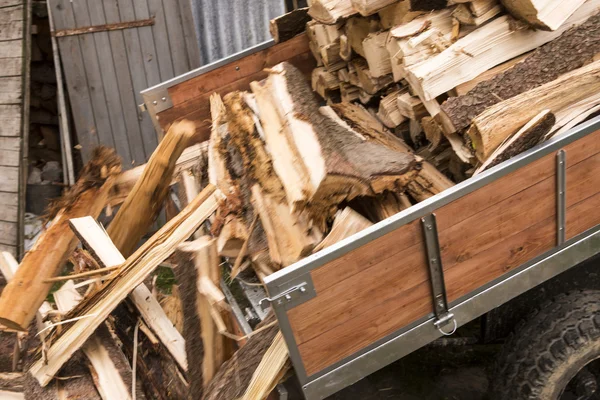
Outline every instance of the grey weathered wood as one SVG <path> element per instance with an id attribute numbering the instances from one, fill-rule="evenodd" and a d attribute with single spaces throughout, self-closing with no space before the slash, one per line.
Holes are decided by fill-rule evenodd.
<path id="1" fill-rule="evenodd" d="M 20 104 L 22 100 L 21 96 L 22 94 L 22 79 L 20 75 L 15 77 L 0 77 L 0 104 Z"/>
<path id="2" fill-rule="evenodd" d="M 15 21 L 24 21 L 24 8 L 22 4 L 16 6 L 8 7 L 3 8 L 0 13 L 0 24 L 8 23 Z"/>
<path id="3" fill-rule="evenodd" d="M 188 70 L 199 68 L 201 65 L 200 50 L 198 44 L 198 40 L 195 28 L 195 22 L 193 18 L 192 10 L 190 1 L 179 1 L 179 8 L 182 19 L 182 24 L 189 64 L 188 66 Z M 243 17 L 237 20 L 240 21 L 246 21 Z"/>
<path id="4" fill-rule="evenodd" d="M 138 117 L 139 112 L 135 98 L 135 91 L 132 78 L 132 70 L 128 58 L 125 37 L 125 31 L 111 31 L 109 35 L 111 42 L 113 58 L 119 84 L 119 91 L 123 108 L 126 118 L 126 122 L 127 130 L 125 134 L 128 141 L 131 154 L 131 165 L 138 165 L 144 163 L 146 157 L 143 145 L 142 134 Z M 119 6 L 115 0 L 105 0 L 103 2 L 105 13 L 107 23 L 113 23 L 120 22 L 121 18 L 119 14 Z M 126 169 L 130 165 L 124 165 Z"/>
<path id="5" fill-rule="evenodd" d="M 19 137 L 21 132 L 21 106 L 16 104 L 12 105 L 0 105 L 0 136 Z M 1 59 L 0 64 L 1 66 Z"/>
<path id="6" fill-rule="evenodd" d="M 91 150 L 98 145 L 93 109 L 85 73 L 85 67 L 80 48 L 78 38 L 74 36 L 68 36 L 62 38 L 58 41 L 64 73 L 74 120 L 77 136 L 80 144 L 83 148 L 82 155 L 82 159 L 86 162 L 89 158 Z M 63 29 L 74 28 L 74 21 L 69 21 L 65 19 L 65 8 L 70 7 L 69 0 L 51 0 L 50 2 L 52 15 L 55 29 Z"/>
<path id="7" fill-rule="evenodd" d="M 23 25 L 22 21 L 14 21 L 6 23 L 0 23 L 0 40 L 10 40 L 19 39 L 23 37 Z"/>
<path id="8" fill-rule="evenodd" d="M 5 7 L 22 5 L 23 4 L 23 0 L 0 0 L 0 7 Z"/>
<path id="9" fill-rule="evenodd" d="M 21 142 L 21 138 L 19 137 L 1 137 L 0 135 L 0 149 L 20 151 Z"/>
<path id="10" fill-rule="evenodd" d="M 16 193 L 0 192 L 0 221 L 13 222 L 17 223 L 18 219 L 18 194 Z"/>
<path id="11" fill-rule="evenodd" d="M 19 189 L 19 167 L 8 167 L 0 166 L 0 191 L 7 192 L 18 193 Z"/>
<path id="12" fill-rule="evenodd" d="M 103 83 L 105 90 L 105 95 L 109 114 L 112 132 L 112 138 L 117 152 L 121 157 L 125 166 L 131 165 L 132 158 L 128 140 L 125 110 L 122 104 L 119 87 L 119 81 L 113 58 L 110 36 L 108 32 L 99 32 L 92 34 L 95 44 Z M 92 25 L 103 25 L 107 23 L 104 11 L 103 3 L 95 0 L 86 0 L 91 20 Z"/>
<path id="13" fill-rule="evenodd" d="M 14 57 L 12 58 L 0 58 L 0 70 L 4 76 L 21 76 L 22 68 L 22 62 L 24 60 L 20 57 Z"/>
<path id="14" fill-rule="evenodd" d="M 22 56 L 22 52 L 23 40 L 21 39 L 14 39 L 16 40 L 4 41 L 0 42 L 0 58 L 13 58 L 18 56 Z"/>
<path id="15" fill-rule="evenodd" d="M 147 0 L 150 14 L 155 16 L 155 24 L 151 28 L 153 34 L 158 60 L 161 78 L 161 82 L 174 77 L 173 61 L 171 57 L 165 14 L 164 15 L 162 0 Z"/>
<path id="16" fill-rule="evenodd" d="M 29 161 L 28 162 L 29 150 L 30 114 L 30 95 L 31 63 L 32 19 L 32 0 L 24 0 L 24 29 L 23 48 L 22 52 L 23 58 L 23 103 L 21 137 L 21 164 L 19 168 L 19 201 L 17 231 L 17 256 L 22 257 L 25 251 L 24 247 L 25 237 L 25 208 Z"/>
<path id="17" fill-rule="evenodd" d="M 17 223 L 11 222 L 0 221 L 0 243 L 2 244 L 16 246 L 18 238 L 18 232 Z"/>
<path id="18" fill-rule="evenodd" d="M 187 59 L 187 54 L 182 26 L 183 22 L 180 15 L 178 4 L 179 0 L 163 0 L 163 5 L 169 38 L 170 48 L 172 59 L 173 59 L 174 71 L 176 75 L 180 75 L 188 71 L 189 71 L 189 63 Z"/>
<path id="19" fill-rule="evenodd" d="M 97 135 L 99 144 L 115 148 L 112 131 L 105 93 L 105 89 L 100 69 L 100 65 L 93 35 L 79 35 L 77 38 L 85 64 L 85 70 L 95 121 Z M 72 1 L 63 11 L 66 20 L 70 21 L 72 20 L 75 27 L 92 25 L 86 1 Z"/>
<path id="20" fill-rule="evenodd" d="M 0 149 L 0 166 L 11 166 L 18 167 L 20 164 L 20 151 L 16 151 L 10 150 Z"/>
<path id="21" fill-rule="evenodd" d="M 160 74 L 154 41 L 151 26 L 137 28 L 141 47 L 142 57 L 148 86 L 156 85 L 161 82 Z M 150 18 L 149 10 L 146 1 L 133 1 L 134 10 L 136 19 L 146 19 Z"/>

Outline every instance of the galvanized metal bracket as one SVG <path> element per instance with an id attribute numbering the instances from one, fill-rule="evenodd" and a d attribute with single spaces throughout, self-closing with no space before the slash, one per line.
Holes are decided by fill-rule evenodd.
<path id="1" fill-rule="evenodd" d="M 284 307 L 288 310 L 301 304 L 315 297 L 316 293 L 310 274 L 307 274 L 296 280 L 296 282 L 290 282 L 288 288 L 282 288 L 282 290 L 260 301 L 260 305 L 264 310 L 269 306 L 280 308 Z"/>
<path id="2" fill-rule="evenodd" d="M 439 241 L 435 214 L 432 213 L 421 218 L 422 225 L 428 261 L 434 308 L 434 312 L 436 317 L 434 324 L 439 330 L 454 321 L 455 325 L 454 330 L 450 334 L 454 333 L 456 326 L 453 314 L 449 312 L 445 286 L 445 283 L 440 251 Z"/>
<path id="3" fill-rule="evenodd" d="M 161 112 L 173 107 L 173 103 L 171 98 L 168 92 L 168 88 L 164 87 L 151 91 L 153 92 L 142 93 L 147 110 L 153 110 L 153 116 Z"/>
<path id="4" fill-rule="evenodd" d="M 566 237 L 566 153 L 564 149 L 560 149 L 557 154 L 557 169 L 556 173 L 557 179 L 557 194 L 557 245 L 559 246 L 565 243 Z"/>

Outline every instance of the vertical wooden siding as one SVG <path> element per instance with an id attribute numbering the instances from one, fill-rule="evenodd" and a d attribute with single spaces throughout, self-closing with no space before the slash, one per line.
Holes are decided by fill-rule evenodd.
<path id="1" fill-rule="evenodd" d="M 99 144 L 114 147 L 123 160 L 124 169 L 146 162 L 157 144 L 157 136 L 148 114 L 139 110 L 138 105 L 143 103 L 140 91 L 200 66 L 200 54 L 194 30 L 189 0 L 58 0 L 49 0 L 56 30 L 77 28 L 155 18 L 155 25 L 114 31 L 59 37 L 58 43 L 77 134 L 79 140 L 84 161 L 88 159 L 91 150 Z"/>
<path id="2" fill-rule="evenodd" d="M 27 169 L 26 154 L 27 146 L 29 95 L 29 44 L 31 7 L 29 0 L 0 0 L 0 251 L 8 251 L 16 257 L 22 248 L 23 238 L 23 210 L 19 205 L 24 206 L 24 193 Z"/>

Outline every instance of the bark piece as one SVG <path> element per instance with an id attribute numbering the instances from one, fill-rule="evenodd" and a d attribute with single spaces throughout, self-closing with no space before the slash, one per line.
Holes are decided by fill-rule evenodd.
<path id="1" fill-rule="evenodd" d="M 215 193 L 214 185 L 205 189 L 179 214 L 165 225 L 133 254 L 124 264 L 117 276 L 104 284 L 100 290 L 84 300 L 70 313 L 65 317 L 70 318 L 88 314 L 88 318 L 80 319 L 59 334 L 55 333 L 49 341 L 47 365 L 43 360 L 38 360 L 33 366 L 30 371 L 43 386 L 47 385 L 58 370 L 108 316 L 122 300 L 142 282 L 158 265 L 174 252 L 176 246 L 191 235 L 215 210 L 217 206 L 219 193 Z"/>
<path id="2" fill-rule="evenodd" d="M 458 131 L 467 127 L 475 117 L 483 112 L 486 108 L 551 81 L 566 73 L 581 67 L 594 59 L 594 55 L 600 53 L 600 14 L 595 14 L 582 24 L 567 31 L 558 38 L 547 44 L 537 49 L 521 62 L 516 63 L 513 67 L 488 80 L 479 83 L 465 95 L 457 97 L 451 97 L 442 106 L 443 112 Z"/>
<path id="3" fill-rule="evenodd" d="M 506 9 L 515 17 L 524 21 L 536 28 L 547 30 L 556 30 L 587 0 L 571 0 L 567 1 L 559 0 L 501 0 Z"/>
<path id="4" fill-rule="evenodd" d="M 188 141 L 193 135 L 196 129 L 195 124 L 185 120 L 171 125 L 167 133 L 153 153 L 139 180 L 138 180 L 108 228 L 108 233 L 114 243 L 125 257 L 131 255 L 139 241 L 154 221 L 161 209 L 169 190 L 177 160 L 187 146 Z"/>
<path id="5" fill-rule="evenodd" d="M 556 121 L 555 116 L 548 110 L 544 110 L 530 121 L 508 140 L 496 149 L 488 159 L 475 171 L 474 176 L 533 147 L 538 144 L 553 127 Z"/>
<path id="6" fill-rule="evenodd" d="M 4 289 L 0 298 L 0 324 L 15 330 L 25 331 L 29 325 L 51 289 L 52 284 L 44 281 L 56 276 L 77 245 L 77 239 L 69 229 L 68 222 L 70 218 L 88 215 L 98 216 L 107 203 L 108 195 L 116 174 L 120 172 L 121 166 L 120 161 L 114 151 L 106 148 L 97 148 L 92 159 L 84 168 L 76 184 L 55 203 L 50 211 L 50 216 L 53 220 L 52 225 L 42 233 L 31 250 L 25 255 L 14 278 Z"/>
<path id="7" fill-rule="evenodd" d="M 291 366 L 288 360 L 288 350 L 282 334 L 278 332 L 271 345 L 265 353 L 261 361 L 257 367 L 247 388 L 241 400 L 264 400 L 271 392 L 283 377 L 287 371 Z"/>
<path id="8" fill-rule="evenodd" d="M 508 16 L 502 16 L 477 29 L 456 42 L 446 50 L 422 63 L 407 68 L 407 79 L 413 88 L 423 100 L 432 100 L 460 84 L 468 81 L 489 69 L 555 39 L 570 27 L 583 22 L 600 6 L 600 0 L 590 0 L 575 13 L 559 30 L 551 32 L 541 31 L 533 31 L 524 26 L 516 26 L 513 19 Z"/>
<path id="9" fill-rule="evenodd" d="M 474 119 L 473 123 L 468 132 L 479 159 L 485 161 L 502 142 L 546 108 L 554 114 L 580 102 L 599 97 L 600 85 L 600 60 L 579 69 L 566 74 L 553 81 L 490 107 L 483 113 Z"/>
<path id="10" fill-rule="evenodd" d="M 307 22 L 311 19 L 308 13 L 308 8 L 299 8 L 276 18 L 270 20 L 269 28 L 271 35 L 276 43 L 284 42 L 291 39 L 297 35 L 304 32 Z"/>

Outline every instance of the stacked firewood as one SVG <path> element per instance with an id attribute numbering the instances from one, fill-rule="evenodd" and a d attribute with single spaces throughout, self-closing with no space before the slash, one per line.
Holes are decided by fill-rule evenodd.
<path id="1" fill-rule="evenodd" d="M 361 104 L 387 127 L 413 147 L 416 152 L 455 180 L 461 180 L 492 166 L 580 122 L 596 111 L 598 106 L 595 77 L 597 65 L 589 65 L 600 50 L 598 27 L 600 1 L 548 1 L 542 6 L 535 1 L 491 0 L 439 0 L 430 1 L 408 0 L 312 0 L 304 11 L 311 18 L 305 28 L 317 65 L 312 74 L 312 89 L 330 104 L 351 102 Z"/>

